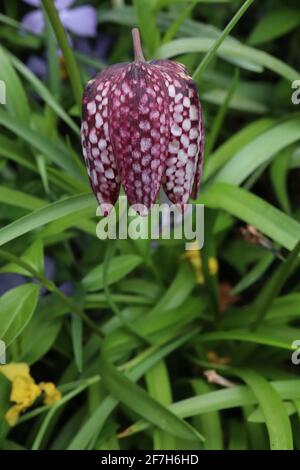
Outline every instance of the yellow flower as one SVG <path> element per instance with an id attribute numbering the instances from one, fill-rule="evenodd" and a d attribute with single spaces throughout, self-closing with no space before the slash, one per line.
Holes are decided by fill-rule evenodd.
<path id="1" fill-rule="evenodd" d="M 196 277 L 197 284 L 204 284 L 205 280 L 202 267 L 201 250 L 199 249 L 199 245 L 197 240 L 196 240 L 190 244 L 192 244 L 192 249 L 186 251 L 186 253 L 182 257 L 190 262 L 194 269 Z M 217 259 L 213 257 L 209 257 L 208 261 L 208 265 L 209 271 L 211 275 L 215 275 L 218 271 L 218 263 Z"/>
<path id="2" fill-rule="evenodd" d="M 51 405 L 55 403 L 61 399 L 61 395 L 60 391 L 56 388 L 54 384 L 50 382 L 41 382 L 39 385 L 41 392 L 42 390 L 45 394 L 44 399 L 44 404 L 47 405 Z"/>
<path id="3" fill-rule="evenodd" d="M 37 398 L 44 392 L 44 403 L 47 405 L 51 405 L 61 399 L 61 393 L 56 388 L 54 384 L 50 382 L 42 382 L 38 385 L 31 376 L 29 366 L 24 363 L 12 363 L 0 367 L 0 372 L 12 383 L 12 387 L 10 397 L 10 401 L 15 403 L 7 412 L 5 416 L 7 421 L 10 426 L 14 426 L 17 422 L 20 414 L 33 405 Z"/>
<path id="4" fill-rule="evenodd" d="M 30 371 L 29 366 L 25 363 L 11 363 L 9 364 L 0 366 L 0 371 L 8 380 L 12 382 L 16 376 L 25 376 L 30 377 Z"/>
<path id="5" fill-rule="evenodd" d="M 39 387 L 31 377 L 23 376 L 16 376 L 12 383 L 12 388 L 10 398 L 11 401 L 22 405 L 24 409 L 28 408 L 35 402 L 36 398 L 40 396 L 41 390 Z"/>
<path id="6" fill-rule="evenodd" d="M 20 415 L 23 410 L 23 409 L 22 405 L 17 404 L 13 406 L 6 412 L 5 417 L 8 424 L 12 427 L 16 425 Z"/>

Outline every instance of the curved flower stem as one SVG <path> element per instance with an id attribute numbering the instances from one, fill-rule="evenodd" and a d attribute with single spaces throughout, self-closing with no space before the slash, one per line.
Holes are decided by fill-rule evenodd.
<path id="1" fill-rule="evenodd" d="M 142 48 L 141 43 L 140 33 L 138 28 L 133 28 L 132 31 L 133 45 L 134 53 L 134 57 L 135 61 L 145 61 Z"/>

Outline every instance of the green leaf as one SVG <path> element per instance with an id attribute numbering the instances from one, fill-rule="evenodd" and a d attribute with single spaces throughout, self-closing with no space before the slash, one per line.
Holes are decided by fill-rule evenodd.
<path id="1" fill-rule="evenodd" d="M 0 298 L 0 338 L 8 345 L 20 334 L 30 320 L 35 310 L 37 304 L 39 293 L 39 286 L 34 284 L 25 284 L 8 291 Z"/>
<path id="2" fill-rule="evenodd" d="M 86 449 L 95 434 L 99 435 L 99 434 L 105 423 L 108 417 L 116 407 L 118 403 L 118 401 L 109 395 L 97 408 L 82 426 L 81 428 L 74 437 L 69 445 L 68 449 L 73 450 L 77 450 Z M 190 339 L 191 335 L 189 334 L 176 339 L 152 352 L 151 355 L 143 359 L 142 363 L 134 368 L 129 374 L 131 379 L 135 381 L 142 377 L 149 369 L 162 359 L 178 348 Z"/>
<path id="3" fill-rule="evenodd" d="M 295 146 L 292 146 L 279 153 L 273 161 L 270 168 L 270 174 L 272 185 L 277 197 L 279 203 L 282 209 L 290 215 L 291 213 L 290 201 L 289 200 L 287 181 L 290 161 L 294 150 L 295 150 Z"/>
<path id="4" fill-rule="evenodd" d="M 10 429 L 5 419 L 5 415 L 8 410 L 10 406 L 9 400 L 11 391 L 11 384 L 7 378 L 0 372 L 0 438 L 1 450 L 2 448 L 2 442 L 3 438 L 5 438 L 8 433 Z"/>
<path id="5" fill-rule="evenodd" d="M 299 79 L 299 73 L 293 68 L 269 54 L 263 51 L 245 46 L 235 41 L 227 41 L 222 44 L 216 53 L 217 56 L 230 62 L 233 59 L 246 60 L 266 68 L 281 76 L 289 81 L 293 81 Z M 212 38 L 183 38 L 181 39 L 176 39 L 163 45 L 155 54 L 157 58 L 165 59 L 174 57 L 183 54 L 196 52 L 203 53 L 209 51 L 213 46 L 215 42 Z"/>
<path id="6" fill-rule="evenodd" d="M 6 204 L 15 206 L 30 210 L 38 209 L 46 205 L 48 203 L 41 199 L 23 192 L 13 189 L 2 186 L 0 186 L 0 202 Z"/>
<path id="7" fill-rule="evenodd" d="M 232 295 L 236 295 L 242 292 L 248 288 L 256 282 L 266 271 L 274 260 L 274 253 L 266 253 L 266 255 L 259 260 L 257 264 L 255 264 L 253 268 L 237 283 L 231 291 Z"/>
<path id="8" fill-rule="evenodd" d="M 10 55 L 11 62 L 16 69 L 33 87 L 39 95 L 56 114 L 79 136 L 80 130 L 76 124 L 70 117 L 53 95 L 49 92 L 48 88 L 44 85 L 42 81 L 38 79 L 36 75 L 17 58 L 16 56 Z"/>
<path id="9" fill-rule="evenodd" d="M 200 77 L 203 72 L 211 62 L 224 41 L 229 35 L 241 18 L 252 4 L 254 0 L 246 0 L 239 9 L 226 26 L 218 38 L 217 38 L 209 49 L 201 62 L 194 72 L 193 77 L 196 81 Z"/>
<path id="10" fill-rule="evenodd" d="M 267 42 L 286 34 L 296 27 L 300 24 L 300 14 L 298 9 L 282 7 L 283 8 L 279 8 L 273 9 L 267 13 L 261 19 L 256 25 L 251 34 L 248 41 L 249 45 L 254 46 Z"/>
<path id="11" fill-rule="evenodd" d="M 216 183 L 197 201 L 205 204 L 209 207 L 216 209 L 222 209 L 244 221 L 254 226 L 260 231 L 281 245 L 290 250 L 293 249 L 299 238 L 300 228 L 300 223 L 280 211 L 267 202 L 255 195 L 241 188 L 225 183 Z"/>
<path id="12" fill-rule="evenodd" d="M 239 185 L 260 166 L 269 161 L 279 152 L 300 139 L 300 118 L 295 118 L 286 120 L 260 135 L 253 140 L 230 159 L 216 176 L 214 181 L 220 181 Z"/>
<path id="13" fill-rule="evenodd" d="M 238 153 L 258 136 L 273 126 L 274 120 L 268 118 L 264 118 L 253 122 L 248 125 L 240 131 L 234 134 L 221 145 L 215 152 L 211 154 L 207 160 L 204 160 L 204 169 L 203 180 L 204 182 L 212 176 L 233 157 L 232 156 Z"/>
<path id="14" fill-rule="evenodd" d="M 235 329 L 223 331 L 217 331 L 205 333 L 202 333 L 199 341 L 203 342 L 218 341 L 228 341 L 232 340 L 241 341 L 271 346 L 288 350 L 292 350 L 293 349 L 292 345 L 295 340 L 299 339 L 300 335 L 300 329 L 286 326 L 279 327 L 275 326 L 269 325 L 267 326 L 262 326 L 254 331 L 250 331 L 249 329 Z"/>
<path id="15" fill-rule="evenodd" d="M 238 386 L 227 389 L 219 390 L 191 397 L 172 404 L 170 408 L 176 415 L 182 418 L 189 418 L 200 414 L 229 409 L 233 409 L 258 403 L 258 398 L 248 386 Z M 282 400 L 298 399 L 300 396 L 300 381 L 294 379 L 288 380 L 270 382 L 270 385 L 276 392 Z M 141 421 L 131 426 L 126 434 L 128 436 L 135 433 L 149 428 L 150 424 L 144 421 Z"/>
<path id="16" fill-rule="evenodd" d="M 69 313 L 69 308 L 58 301 L 58 299 L 50 295 L 48 295 L 41 298 L 38 305 L 37 312 L 23 331 L 21 336 L 19 338 L 19 349 L 18 362 L 27 362 L 28 364 L 32 364 L 36 362 L 46 354 L 53 344 L 58 334 L 62 324 L 62 316 L 67 313 Z M 43 341 L 32 341 L 32 338 L 43 338 Z"/>
<path id="17" fill-rule="evenodd" d="M 41 134 L 41 133 L 28 127 L 28 123 L 24 124 L 12 117 L 0 108 L 0 124 L 7 128 L 32 146 L 42 154 L 48 158 L 50 162 L 53 162 L 73 176 L 82 179 L 82 173 L 83 165 L 79 166 L 81 162 L 75 163 L 68 150 L 61 142 L 52 142 Z"/>
<path id="18" fill-rule="evenodd" d="M 203 444 L 205 450 L 223 450 L 223 442 L 222 429 L 220 417 L 217 411 L 207 413 L 201 414 L 193 418 L 193 425 L 203 434 L 205 438 L 205 442 Z M 195 379 L 190 382 L 197 396 L 207 394 L 212 391 L 211 386 L 201 379 Z"/>
<path id="19" fill-rule="evenodd" d="M 261 322 L 275 299 L 279 294 L 283 286 L 297 265 L 299 265 L 300 239 L 293 249 L 289 254 L 286 260 L 280 265 L 267 282 L 263 287 L 257 296 L 252 306 L 252 308 L 256 315 L 256 319 L 253 325 L 256 328 Z"/>
<path id="20" fill-rule="evenodd" d="M 265 418 L 270 440 L 270 446 L 272 450 L 293 450 L 293 439 L 290 421 L 285 407 L 278 394 L 274 389 L 262 376 L 258 375 L 255 371 L 247 369 L 236 369 L 235 372 L 239 376 L 248 384 L 257 398 Z"/>
<path id="21" fill-rule="evenodd" d="M 62 218 L 73 213 L 79 212 L 85 209 L 90 209 L 94 207 L 96 213 L 96 205 L 94 197 L 92 194 L 82 194 L 84 195 L 73 196 L 57 202 L 50 204 L 15 221 L 1 229 L 0 230 L 0 246 L 20 236 L 44 225 L 48 223 Z"/>
<path id="22" fill-rule="evenodd" d="M 135 8 L 139 26 L 142 37 L 150 58 L 155 50 L 159 47 L 160 40 L 160 36 L 159 31 L 156 25 L 156 17 L 155 13 L 153 9 L 153 1 L 149 0 L 146 2 L 143 0 L 134 0 L 133 3 Z"/>
<path id="23" fill-rule="evenodd" d="M 42 0 L 42 4 L 44 8 L 55 34 L 58 43 L 62 51 L 72 88 L 75 100 L 77 104 L 78 109 L 81 109 L 81 104 L 83 89 L 80 76 L 75 59 L 73 53 L 72 49 L 70 46 L 68 38 L 60 19 L 58 12 L 55 6 L 51 0 Z"/>
<path id="24" fill-rule="evenodd" d="M 28 101 L 27 96 L 19 78 L 16 73 L 11 63 L 9 58 L 4 49 L 0 46 L 0 79 L 5 83 L 6 91 L 6 106 L 12 116 L 16 118 L 24 124 L 28 123 L 28 118 L 30 115 L 30 109 Z"/>
<path id="25" fill-rule="evenodd" d="M 247 421 L 251 423 L 265 423 L 265 417 L 263 412 L 260 406 L 259 406 L 255 408 L 255 410 L 247 417 Z M 283 404 L 285 408 L 288 415 L 290 416 L 295 413 L 296 413 L 296 409 L 293 403 L 289 402 L 285 401 L 287 402 L 283 402 Z"/>
<path id="26" fill-rule="evenodd" d="M 25 262 L 29 265 L 36 271 L 41 274 L 44 272 L 44 264 L 43 245 L 42 241 L 38 238 L 24 253 L 20 259 Z M 9 263 L 0 269 L 0 272 L 12 272 L 17 273 L 28 276 L 32 276 L 26 269 L 21 266 L 14 263 Z"/>
<path id="27" fill-rule="evenodd" d="M 99 366 L 101 379 L 109 392 L 119 401 L 159 428 L 181 438 L 194 441 L 198 441 L 203 438 L 190 426 L 184 421 L 179 419 L 165 407 L 151 397 L 141 388 L 135 384 L 123 374 L 122 374 L 111 364 L 102 357 L 101 357 Z"/>
<path id="28" fill-rule="evenodd" d="M 151 311 L 152 315 L 159 312 L 169 310 L 177 307 L 181 305 L 190 295 L 192 291 L 196 284 L 196 278 L 194 272 L 186 262 L 179 264 L 179 268 L 177 273 L 171 284 L 164 294 L 158 302 Z"/>
<path id="29" fill-rule="evenodd" d="M 165 361 L 161 361 L 154 366 L 146 373 L 145 378 L 149 395 L 166 407 L 170 406 L 172 402 L 172 393 L 169 375 L 167 367 Z M 159 430 L 155 430 L 153 437 L 154 445 L 154 449 L 161 450 L 176 449 L 176 440 L 173 435 L 168 432 L 163 431 Z"/>
<path id="30" fill-rule="evenodd" d="M 78 369 L 79 373 L 81 373 L 83 368 L 83 359 L 82 350 L 83 338 L 82 333 L 83 335 L 82 326 L 82 319 L 77 315 L 72 315 L 71 329 L 72 337 L 72 341 L 73 349 L 76 365 Z"/>
<path id="31" fill-rule="evenodd" d="M 112 259 L 109 264 L 107 274 L 107 286 L 117 282 L 122 279 L 131 272 L 138 266 L 142 263 L 142 257 L 135 255 L 121 255 Z M 98 266 L 97 266 L 91 271 L 83 278 L 82 283 L 84 287 L 87 291 L 96 291 L 104 288 L 104 281 L 103 277 L 104 269 L 104 263 Z"/>

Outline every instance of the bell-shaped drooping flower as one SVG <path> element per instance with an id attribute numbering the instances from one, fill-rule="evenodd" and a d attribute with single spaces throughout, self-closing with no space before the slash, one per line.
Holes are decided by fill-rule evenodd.
<path id="1" fill-rule="evenodd" d="M 204 133 L 201 109 L 196 86 L 183 65 L 166 60 L 145 61 L 141 48 L 139 30 L 133 29 L 133 37 L 135 60 L 131 63 L 123 63 L 108 67 L 88 83 L 83 98 L 82 143 L 84 156 L 92 188 L 102 208 L 106 205 L 113 205 L 117 201 L 121 183 L 124 188 L 130 205 L 142 205 L 148 210 L 156 200 L 159 190 L 163 187 L 170 201 L 182 208 L 188 201 L 189 197 L 196 198 L 199 188 L 202 168 Z"/>

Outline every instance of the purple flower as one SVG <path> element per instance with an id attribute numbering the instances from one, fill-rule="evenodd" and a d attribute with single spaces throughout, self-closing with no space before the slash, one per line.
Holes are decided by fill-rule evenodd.
<path id="1" fill-rule="evenodd" d="M 89 5 L 81 6 L 73 8 L 70 8 L 74 1 L 75 0 L 55 0 L 55 5 L 58 11 L 60 19 L 64 27 L 69 31 L 80 37 L 95 37 L 97 28 L 97 16 L 95 8 Z M 25 15 L 21 21 L 23 28 L 35 34 L 41 34 L 45 27 L 44 15 L 42 9 L 40 8 L 41 2 L 40 0 L 22 0 L 25 2 L 37 8 L 37 9 Z"/>
<path id="2" fill-rule="evenodd" d="M 26 283 L 27 281 L 26 277 L 16 273 L 0 273 L 0 296 L 1 296 L 6 292 L 14 288 Z"/>
<path id="3" fill-rule="evenodd" d="M 36 55 L 31 55 L 27 61 L 26 65 L 33 73 L 39 77 L 44 78 L 46 77 L 47 73 L 47 65 L 45 59 L 42 58 Z"/>
<path id="4" fill-rule="evenodd" d="M 8 291 L 19 286 L 28 282 L 28 277 L 24 276 L 17 273 L 9 272 L 0 272 L 0 296 L 1 296 Z M 51 257 L 45 254 L 44 261 L 44 271 L 45 277 L 52 282 L 55 278 L 57 270 L 56 267 L 56 261 Z M 74 284 L 70 281 L 66 281 L 59 285 L 59 289 L 67 296 L 72 296 L 74 293 Z M 44 295 L 48 292 L 46 288 L 42 286 L 40 291 L 40 295 Z M 33 278 L 31 282 L 38 283 L 38 281 Z"/>

